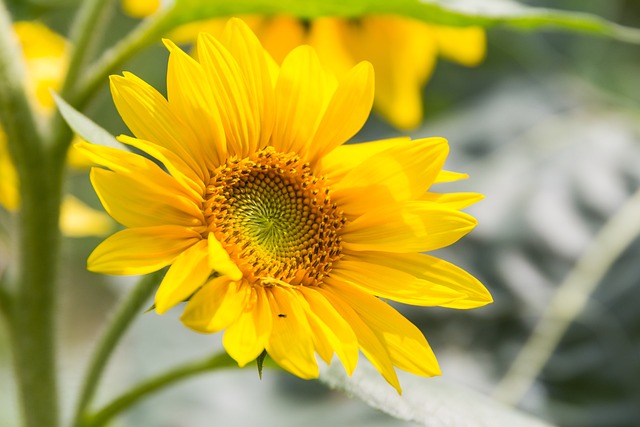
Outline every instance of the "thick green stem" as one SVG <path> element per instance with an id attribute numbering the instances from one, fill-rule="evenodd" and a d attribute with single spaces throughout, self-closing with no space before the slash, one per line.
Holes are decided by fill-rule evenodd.
<path id="1" fill-rule="evenodd" d="M 637 191 L 615 215 L 606 223 L 555 293 L 536 327 L 494 392 L 494 397 L 513 406 L 520 402 L 546 364 L 571 324 L 585 308 L 591 295 L 613 264 L 623 252 L 640 234 L 640 191 Z"/>
<path id="2" fill-rule="evenodd" d="M 90 361 L 79 397 L 72 426 L 77 427 L 82 425 L 82 418 L 95 393 L 99 381 L 109 358 L 121 337 L 138 314 L 140 314 L 146 302 L 156 289 L 156 285 L 161 277 L 162 271 L 143 277 L 140 281 L 132 290 L 115 312 L 103 334 Z"/>
<path id="3" fill-rule="evenodd" d="M 140 384 L 128 392 L 117 398 L 93 415 L 87 418 L 81 427 L 99 427 L 103 426 L 115 416 L 135 404 L 142 399 L 162 389 L 201 373 L 209 372 L 214 370 L 236 366 L 238 364 L 225 352 L 212 357 L 208 357 L 202 360 L 186 364 L 148 380 Z"/>
<path id="4" fill-rule="evenodd" d="M 26 427 L 56 427 L 58 423 L 58 412 L 55 367 L 54 334 L 54 317 L 56 301 L 55 282 L 59 235 L 58 228 L 61 183 L 62 175 L 51 169 L 45 155 L 43 139 L 21 83 L 20 54 L 7 10 L 0 1 L 0 120 L 7 137 L 8 145 L 19 177 L 21 204 L 19 215 L 19 262 L 15 295 L 11 296 L 10 325 L 12 345 L 19 396 L 22 408 L 23 422 Z"/>

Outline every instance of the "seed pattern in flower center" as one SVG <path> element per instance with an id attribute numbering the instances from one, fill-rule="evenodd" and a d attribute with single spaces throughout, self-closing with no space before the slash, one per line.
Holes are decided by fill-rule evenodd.
<path id="1" fill-rule="evenodd" d="M 284 154 L 276 152 L 272 147 L 267 147 L 248 158 L 232 159 L 212 172 L 205 199 L 204 210 L 209 229 L 222 244 L 241 271 L 245 279 L 254 284 L 318 285 L 329 272 L 333 263 L 341 257 L 341 240 L 339 232 L 346 220 L 343 214 L 331 200 L 329 188 L 325 180 L 313 175 L 309 166 L 293 153 Z"/>

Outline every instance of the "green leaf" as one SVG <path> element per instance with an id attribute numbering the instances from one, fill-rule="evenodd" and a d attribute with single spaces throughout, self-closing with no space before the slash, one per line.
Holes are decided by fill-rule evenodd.
<path id="1" fill-rule="evenodd" d="M 305 18 L 313 18 L 321 16 L 337 16 L 352 18 L 367 14 L 397 14 L 436 24 L 455 26 L 463 26 L 476 25 L 486 27 L 505 25 L 520 29 L 534 30 L 544 28 L 587 33 L 614 38 L 626 42 L 640 44 L 640 29 L 625 27 L 591 14 L 532 7 L 510 0 L 352 0 L 282 0 L 278 1 L 266 0 L 232 0 L 222 1 L 176 0 L 164 20 L 164 30 L 167 31 L 179 25 L 201 19 L 234 15 L 259 14 L 288 14 Z"/>
<path id="2" fill-rule="evenodd" d="M 320 380 L 331 388 L 341 390 L 352 396 L 360 399 L 370 406 L 380 410 L 396 418 L 429 427 L 455 426 L 460 427 L 500 426 L 537 427 L 551 427 L 547 423 L 498 402 L 484 395 L 442 378 L 424 378 L 398 372 L 403 391 L 401 397 L 370 364 L 360 360 L 353 376 L 349 378 L 340 364 L 334 363 L 330 366 L 321 368 Z"/>
<path id="3" fill-rule="evenodd" d="M 127 146 L 119 142 L 107 131 L 87 117 L 75 109 L 59 96 L 59 95 L 52 91 L 53 97 L 61 114 L 66 121 L 75 133 L 85 140 L 95 144 L 126 150 L 129 150 Z"/>
<path id="4" fill-rule="evenodd" d="M 263 350 L 261 354 L 258 356 L 256 360 L 258 372 L 260 379 L 262 379 L 263 365 L 267 354 L 266 350 Z"/>

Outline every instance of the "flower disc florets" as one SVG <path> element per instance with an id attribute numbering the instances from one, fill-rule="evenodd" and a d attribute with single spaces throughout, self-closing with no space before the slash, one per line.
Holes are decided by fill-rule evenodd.
<path id="1" fill-rule="evenodd" d="M 341 241 L 339 231 L 346 221 L 342 213 L 331 200 L 329 188 L 324 178 L 314 176 L 309 165 L 293 153 L 278 153 L 270 146 L 247 158 L 232 159 L 212 172 L 212 177 L 207 188 L 204 211 L 209 229 L 222 244 L 248 281 L 265 285 L 276 283 L 292 285 L 318 285 L 331 269 L 332 264 L 341 257 Z"/>

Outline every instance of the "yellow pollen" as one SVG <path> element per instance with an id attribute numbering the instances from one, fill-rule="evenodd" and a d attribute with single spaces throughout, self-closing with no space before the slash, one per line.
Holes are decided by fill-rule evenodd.
<path id="1" fill-rule="evenodd" d="M 225 164 L 212 171 L 205 198 L 204 211 L 209 231 L 213 233 L 243 273 L 243 277 L 251 283 L 265 286 L 282 285 L 318 285 L 330 271 L 333 263 L 341 257 L 341 240 L 339 231 L 346 222 L 344 215 L 331 200 L 328 186 L 324 179 L 313 175 L 309 166 L 293 153 L 278 153 L 270 146 L 247 158 L 230 160 Z"/>

